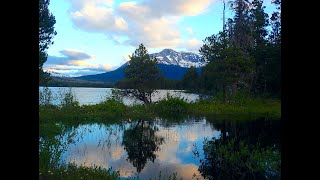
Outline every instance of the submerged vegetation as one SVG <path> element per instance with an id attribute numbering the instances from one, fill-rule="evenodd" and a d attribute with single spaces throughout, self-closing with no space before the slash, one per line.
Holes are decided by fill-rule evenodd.
<path id="1" fill-rule="evenodd" d="M 118 172 L 115 172 L 110 169 L 107 170 L 103 168 L 96 166 L 90 167 L 82 166 L 78 166 L 73 163 L 70 163 L 64 166 L 60 166 L 56 168 L 51 168 L 51 169 L 47 171 L 42 171 L 40 168 L 39 174 L 39 178 L 40 180 L 51 179 L 72 180 L 77 179 L 85 179 L 90 180 L 90 179 L 94 180 L 94 179 L 115 180 L 120 180 Z"/>

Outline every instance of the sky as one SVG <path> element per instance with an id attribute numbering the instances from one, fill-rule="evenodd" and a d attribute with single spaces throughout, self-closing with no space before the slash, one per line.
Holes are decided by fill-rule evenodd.
<path id="1" fill-rule="evenodd" d="M 56 21 L 55 28 L 57 35 L 53 38 L 54 44 L 50 46 L 47 52 L 48 58 L 43 68 L 55 75 L 70 77 L 103 73 L 109 71 L 114 70 L 129 60 L 129 56 L 135 51 L 142 42 L 150 53 L 160 52 L 162 49 L 169 48 L 179 51 L 186 51 L 199 53 L 199 49 L 202 45 L 205 38 L 222 30 L 222 15 L 223 5 L 222 0 L 138 0 L 134 1 L 126 0 L 50 0 L 49 10 L 55 17 Z M 269 2 L 272 0 L 264 0 L 265 10 L 270 16 L 275 9 L 274 5 Z M 229 8 L 226 8 L 226 18 L 234 16 Z"/>

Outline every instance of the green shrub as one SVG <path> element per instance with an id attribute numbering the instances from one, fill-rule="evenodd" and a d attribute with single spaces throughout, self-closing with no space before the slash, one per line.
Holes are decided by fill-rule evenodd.
<path id="1" fill-rule="evenodd" d="M 107 115 L 105 116 L 112 117 L 120 117 L 124 115 L 126 111 L 126 107 L 122 102 L 115 99 L 109 99 L 105 101 L 104 101 L 97 105 L 97 109 L 98 111 L 102 111 Z"/>
<path id="2" fill-rule="evenodd" d="M 186 113 L 187 111 L 188 104 L 184 98 L 176 97 L 169 96 L 167 93 L 167 98 L 159 101 L 156 103 L 154 109 L 157 114 L 175 114 Z"/>
<path id="3" fill-rule="evenodd" d="M 39 93 L 39 105 L 42 106 L 50 106 L 54 103 L 52 103 L 54 99 L 54 96 L 53 98 L 51 90 L 47 87 L 43 87 L 42 91 L 40 88 Z"/>
<path id="4" fill-rule="evenodd" d="M 68 110 L 72 110 L 77 108 L 78 106 L 79 108 L 79 103 L 77 99 L 76 98 L 75 94 L 73 93 L 72 88 L 70 88 L 66 91 L 60 91 L 60 105 L 62 109 Z"/>

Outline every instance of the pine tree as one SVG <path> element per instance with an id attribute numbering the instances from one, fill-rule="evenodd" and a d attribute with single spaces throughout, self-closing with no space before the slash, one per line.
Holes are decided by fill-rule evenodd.
<path id="1" fill-rule="evenodd" d="M 188 69 L 185 74 L 182 80 L 182 82 L 184 89 L 191 90 L 192 90 L 194 91 L 198 89 L 199 83 L 199 76 L 196 68 L 192 66 L 193 67 L 188 68 Z"/>
<path id="2" fill-rule="evenodd" d="M 237 48 L 241 49 L 243 52 L 248 53 L 252 48 L 254 44 L 253 38 L 252 35 L 252 23 L 250 20 L 249 9 L 250 3 L 246 0 L 234 0 L 234 1 L 230 3 L 232 8 L 235 13 L 235 15 L 233 21 L 232 20 L 233 24 L 232 30 L 233 29 L 232 39 L 232 44 Z"/>
<path id="3" fill-rule="evenodd" d="M 47 55 L 46 51 L 53 42 L 52 39 L 58 33 L 54 30 L 54 26 L 56 22 L 55 18 L 51 12 L 50 14 L 48 7 L 50 3 L 50 0 L 39 0 L 39 83 L 42 84 L 48 81 L 49 79 L 49 73 L 43 71 L 43 65 L 47 60 Z"/>
<path id="4" fill-rule="evenodd" d="M 124 90 L 122 90 L 122 94 L 126 96 L 133 96 L 147 104 L 151 103 L 151 95 L 155 92 L 157 87 L 159 83 L 158 82 L 162 77 L 158 68 L 156 65 L 156 59 L 150 57 L 147 50 L 142 43 L 140 44 L 138 49 L 135 50 L 135 51 L 130 57 L 129 65 L 127 67 L 125 71 L 125 78 L 121 84 L 123 84 L 122 88 L 127 88 Z"/>
<path id="5" fill-rule="evenodd" d="M 246 54 L 241 49 L 227 44 L 231 43 L 224 37 L 222 32 L 216 35 L 206 38 L 205 43 L 200 49 L 200 54 L 210 62 L 204 67 L 201 79 L 202 85 L 205 85 L 205 89 L 211 91 L 222 92 L 226 102 L 229 96 L 235 96 L 237 92 L 237 89 L 241 87 L 245 89 L 249 89 L 249 83 L 251 79 L 254 68 L 254 59 Z"/>
<path id="6" fill-rule="evenodd" d="M 253 28 L 254 48 L 252 54 L 255 60 L 256 64 L 254 77 L 253 82 L 253 86 L 252 84 L 251 90 L 256 93 L 261 92 L 265 92 L 266 90 L 266 65 L 268 60 L 267 53 L 267 46 L 266 48 L 267 40 L 267 29 L 266 29 L 268 25 L 268 14 L 264 12 L 263 0 L 253 0 L 252 4 L 251 13 L 251 19 L 253 24 Z"/>

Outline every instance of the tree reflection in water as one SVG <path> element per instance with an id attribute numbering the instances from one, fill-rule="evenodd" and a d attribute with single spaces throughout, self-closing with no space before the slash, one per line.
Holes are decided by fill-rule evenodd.
<path id="1" fill-rule="evenodd" d="M 155 152 L 159 150 L 159 146 L 164 142 L 164 138 L 159 136 L 155 135 L 155 132 L 158 131 L 158 128 L 149 123 L 146 122 L 142 120 L 139 120 L 136 124 L 132 124 L 130 128 L 124 131 L 123 141 L 122 144 L 127 152 L 128 154 L 127 160 L 135 167 L 136 167 L 138 173 L 140 173 L 146 164 L 148 160 L 152 161 L 153 163 L 156 158 L 156 156 Z"/>
<path id="2" fill-rule="evenodd" d="M 199 172 L 207 179 L 280 179 L 281 171 L 280 126 L 280 122 L 276 120 L 272 121 L 260 120 L 249 122 L 244 122 L 226 121 L 214 122 L 214 126 L 221 131 L 221 138 L 217 139 L 205 140 L 203 148 L 204 150 L 204 158 L 200 160 Z"/>

